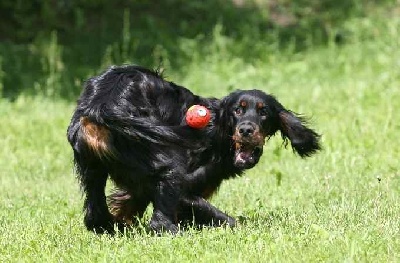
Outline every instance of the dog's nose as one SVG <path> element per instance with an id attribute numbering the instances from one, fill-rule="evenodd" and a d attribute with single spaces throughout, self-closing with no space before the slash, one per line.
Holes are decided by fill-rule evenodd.
<path id="1" fill-rule="evenodd" d="M 238 128 L 239 133 L 240 135 L 245 137 L 250 136 L 254 133 L 255 129 L 254 125 L 248 122 L 245 123 L 241 124 L 240 124 Z"/>

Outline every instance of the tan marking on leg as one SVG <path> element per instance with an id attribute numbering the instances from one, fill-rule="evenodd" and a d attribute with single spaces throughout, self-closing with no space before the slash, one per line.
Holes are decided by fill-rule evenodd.
<path id="1" fill-rule="evenodd" d="M 90 149 L 97 155 L 100 157 L 109 157 L 113 155 L 110 145 L 110 131 L 104 127 L 98 124 L 92 122 L 86 117 L 81 117 L 80 121 L 81 125 L 81 130 L 83 134 L 85 140 Z"/>

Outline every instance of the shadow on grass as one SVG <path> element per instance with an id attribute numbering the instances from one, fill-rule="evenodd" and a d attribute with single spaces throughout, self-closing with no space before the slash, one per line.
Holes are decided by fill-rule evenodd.
<path id="1" fill-rule="evenodd" d="M 290 224 L 291 214 L 289 210 L 285 208 L 277 208 L 276 210 L 270 211 L 265 214 L 261 215 L 257 213 L 247 216 L 239 216 L 236 218 L 239 225 L 252 228 L 254 226 L 265 228 L 270 228 L 276 226 L 283 227 Z M 136 224 L 128 226 L 119 225 L 115 225 L 115 232 L 109 235 L 115 237 L 127 237 L 127 238 L 139 236 L 149 236 L 153 237 L 168 236 L 175 236 L 172 234 L 167 232 L 157 233 L 150 229 L 147 222 L 145 220 L 137 219 Z M 226 228 L 229 230 L 235 231 L 236 227 L 232 228 L 226 225 L 219 226 L 203 225 L 198 225 L 191 222 L 181 222 L 179 226 L 180 230 L 177 235 L 186 235 L 197 234 L 205 230 L 208 231 L 212 231 L 217 228 Z"/>
<path id="2" fill-rule="evenodd" d="M 363 7 L 355 1 L 342 0 L 333 2 L 329 0 L 293 1 L 280 0 L 260 1 L 256 4 L 251 1 L 235 0 L 231 1 L 219 0 L 193 1 L 176 0 L 160 1 L 32 1 L 22 6 L 8 0 L 0 3 L 0 73 L 0 81 L 3 85 L 2 96 L 12 100 L 22 93 L 30 95 L 40 94 L 74 100 L 80 91 L 83 80 L 112 64 L 133 63 L 155 68 L 167 59 L 170 67 L 179 72 L 192 59 L 193 53 L 201 56 L 210 50 L 200 50 L 214 40 L 215 26 L 220 25 L 221 29 L 220 34 L 229 38 L 233 43 L 229 48 L 229 52 L 248 60 L 257 59 L 265 52 L 265 46 L 273 44 L 279 49 L 295 43 L 295 48 L 300 49 L 307 47 L 311 38 L 318 43 L 324 43 L 328 38 L 329 32 L 335 24 L 343 22 L 347 18 L 362 13 Z M 195 45 L 181 44 L 184 39 L 194 39 Z"/>
<path id="3" fill-rule="evenodd" d="M 258 213 L 260 212 L 249 213 L 249 215 L 241 216 L 237 218 L 239 223 L 245 225 L 261 225 L 266 227 L 269 228 L 275 225 L 283 226 L 287 224 L 290 220 L 291 213 L 290 212 L 287 208 L 277 208 L 274 210 L 272 210 L 262 214 Z"/>

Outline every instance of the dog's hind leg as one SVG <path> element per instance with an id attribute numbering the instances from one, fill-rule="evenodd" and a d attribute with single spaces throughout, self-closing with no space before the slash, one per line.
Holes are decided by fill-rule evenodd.
<path id="1" fill-rule="evenodd" d="M 129 226 L 133 225 L 138 222 L 136 220 L 142 217 L 146 209 L 150 202 L 151 201 L 147 198 L 132 194 L 125 190 L 118 189 L 107 197 L 109 206 L 112 214 L 114 217 L 114 221 L 119 223 L 123 226 Z"/>
<path id="2" fill-rule="evenodd" d="M 80 154 L 75 153 L 75 162 L 78 173 L 81 186 L 85 196 L 84 207 L 84 222 L 87 229 L 99 234 L 106 232 L 112 234 L 114 231 L 113 223 L 114 224 L 113 218 L 108 209 L 105 194 L 105 189 L 108 173 L 106 169 L 99 163 L 92 161 L 91 162 L 87 160 L 83 161 L 79 155 Z"/>

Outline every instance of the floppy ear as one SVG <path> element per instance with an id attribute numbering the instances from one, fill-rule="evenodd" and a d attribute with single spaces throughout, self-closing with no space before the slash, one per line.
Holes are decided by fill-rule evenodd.
<path id="1" fill-rule="evenodd" d="M 223 134 L 232 135 L 232 128 L 234 125 L 234 119 L 231 112 L 230 112 L 232 105 L 237 99 L 241 91 L 242 90 L 238 90 L 231 93 L 225 97 L 220 100 L 219 109 L 219 117 L 218 115 L 219 121 L 218 120 L 219 126 L 218 124 L 219 128 Z"/>
<path id="2" fill-rule="evenodd" d="M 321 149 L 319 142 L 320 135 L 313 130 L 307 127 L 305 119 L 292 112 L 285 109 L 283 109 L 278 113 L 279 121 L 279 129 L 281 132 L 282 138 L 286 141 L 287 139 L 290 140 L 292 148 L 302 157 L 308 157 L 316 152 Z"/>

